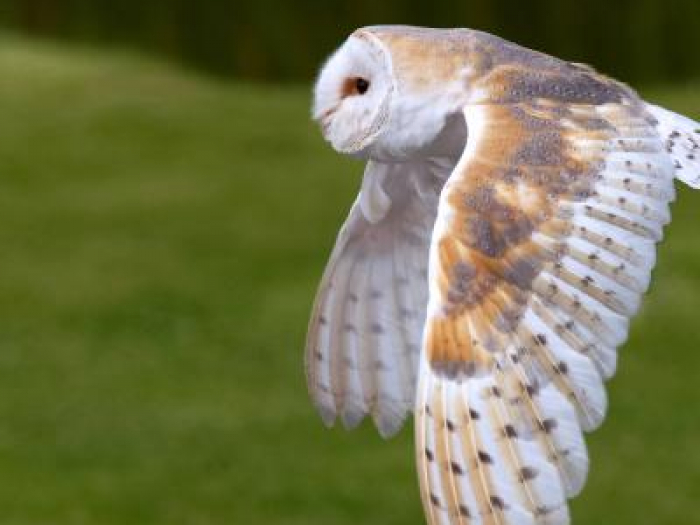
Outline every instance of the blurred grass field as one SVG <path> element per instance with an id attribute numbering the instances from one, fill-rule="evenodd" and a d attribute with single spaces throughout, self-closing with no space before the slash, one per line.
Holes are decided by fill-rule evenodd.
<path id="1" fill-rule="evenodd" d="M 14 525 L 90 524 L 249 525 L 422 524 L 410 429 L 384 443 L 368 424 L 353 433 L 325 430 L 307 398 L 302 363 L 303 341 L 311 302 L 332 242 L 358 187 L 362 165 L 340 157 L 325 146 L 308 116 L 308 87 L 265 87 L 218 82 L 128 54 L 59 47 L 0 36 L 0 459 L 0 523 Z M 621 357 L 619 373 L 610 385 L 610 414 L 603 428 L 589 437 L 592 471 L 584 494 L 572 503 L 575 524 L 700 524 L 695 507 L 700 483 L 700 193 L 681 190 L 660 256 L 652 288 Z M 642 91 L 652 100 L 700 119 L 700 84 Z"/>

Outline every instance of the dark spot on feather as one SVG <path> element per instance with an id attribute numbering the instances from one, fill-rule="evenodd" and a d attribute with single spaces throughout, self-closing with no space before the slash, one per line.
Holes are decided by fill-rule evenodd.
<path id="1" fill-rule="evenodd" d="M 436 507 L 440 507 L 440 500 L 435 494 L 431 493 L 429 497 L 432 505 Z"/>
<path id="2" fill-rule="evenodd" d="M 552 513 L 556 508 L 557 507 L 547 506 L 542 505 L 544 506 L 538 506 L 536 509 L 536 515 L 541 516 L 545 516 Z"/>
<path id="3" fill-rule="evenodd" d="M 478 451 L 478 458 L 480 462 L 487 464 L 491 464 L 493 463 L 493 459 L 492 458 L 487 452 L 483 451 Z"/>
<path id="4" fill-rule="evenodd" d="M 384 333 L 384 328 L 378 323 L 373 323 L 371 326 L 371 330 L 373 334 L 379 335 Z"/>
<path id="5" fill-rule="evenodd" d="M 520 476 L 522 481 L 528 481 L 534 479 L 538 474 L 538 470 L 533 467 L 523 467 L 520 472 Z"/>
<path id="6" fill-rule="evenodd" d="M 552 432 L 556 428 L 558 424 L 556 420 L 557 419 L 550 418 L 545 420 L 544 420 L 540 423 L 540 427 L 544 432 L 548 434 Z"/>
<path id="7" fill-rule="evenodd" d="M 425 455 L 427 460 L 430 462 L 434 461 L 434 453 L 430 450 L 426 448 L 425 451 Z"/>
<path id="8" fill-rule="evenodd" d="M 506 506 L 504 501 L 498 496 L 494 495 L 493 494 L 490 498 L 491 505 L 495 508 L 499 510 L 505 510 Z"/>
<path id="9" fill-rule="evenodd" d="M 559 364 L 555 367 L 555 371 L 560 374 L 564 375 L 568 373 L 568 365 L 564 362 L 562 361 L 558 363 Z"/>
<path id="10" fill-rule="evenodd" d="M 527 393 L 529 397 L 533 397 L 537 395 L 539 391 L 539 386 L 535 383 L 531 384 L 527 384 L 525 388 Z"/>
<path id="11" fill-rule="evenodd" d="M 453 473 L 457 475 L 462 475 L 465 473 L 464 472 L 461 466 L 457 463 L 453 461 L 450 465 L 450 468 Z"/>
<path id="12" fill-rule="evenodd" d="M 547 339 L 545 335 L 543 334 L 537 334 L 535 338 L 536 339 L 536 343 L 543 346 L 547 344 Z"/>
<path id="13" fill-rule="evenodd" d="M 467 518 L 471 518 L 471 514 L 468 508 L 468 507 L 463 504 L 459 504 L 459 512 L 461 516 Z"/>
<path id="14" fill-rule="evenodd" d="M 512 425 L 508 424 L 504 426 L 503 432 L 505 436 L 511 439 L 516 438 L 517 436 L 517 431 Z"/>
<path id="15" fill-rule="evenodd" d="M 448 419 L 445 420 L 445 425 L 449 432 L 454 432 L 456 428 L 454 422 Z"/>

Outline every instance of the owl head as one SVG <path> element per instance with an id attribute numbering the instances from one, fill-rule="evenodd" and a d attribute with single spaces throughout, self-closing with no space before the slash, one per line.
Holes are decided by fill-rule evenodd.
<path id="1" fill-rule="evenodd" d="M 449 117 L 459 112 L 465 91 L 460 81 L 458 61 L 444 49 L 431 43 L 430 33 L 414 33 L 412 29 L 399 26 L 362 28 L 353 33 L 327 61 L 322 69 L 315 86 L 312 116 L 317 120 L 327 141 L 338 151 L 376 160 L 391 161 L 403 160 L 430 153 L 437 144 L 444 148 L 445 140 L 435 140 L 455 121 Z"/>

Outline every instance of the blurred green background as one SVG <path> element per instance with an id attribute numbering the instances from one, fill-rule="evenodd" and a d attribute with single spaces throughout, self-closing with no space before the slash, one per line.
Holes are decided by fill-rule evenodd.
<path id="1" fill-rule="evenodd" d="M 0 311 L 0 524 L 37 525 L 422 524 L 410 430 L 384 443 L 368 424 L 355 432 L 326 431 L 308 401 L 303 377 L 302 348 L 310 305 L 332 242 L 358 187 L 362 166 L 330 151 L 309 119 L 309 86 L 319 62 L 355 26 L 383 22 L 479 27 L 574 60 L 589 62 L 635 85 L 651 100 L 700 119 L 699 1 L 508 2 L 504 0 L 449 2 L 300 2 L 4 0 L 0 12 Z M 696 382 L 700 363 L 700 246 L 698 228 L 700 194 L 682 189 L 661 251 L 653 286 L 622 355 L 619 373 L 610 385 L 611 410 L 606 424 L 589 439 L 592 467 L 589 484 L 573 505 L 575 524 L 700 524 L 695 508 L 700 482 L 700 388 Z"/>
<path id="2" fill-rule="evenodd" d="M 19 28 L 31 34 L 48 35 L 100 44 L 143 48 L 217 74 L 267 80 L 308 81 L 315 73 L 321 60 L 355 27 L 383 23 L 400 23 L 440 27 L 470 27 L 497 33 L 505 38 L 576 61 L 593 63 L 601 70 L 632 81 L 682 80 L 697 77 L 698 59 L 697 50 L 700 25 L 700 2 L 695 0 L 465 0 L 458 2 L 443 0 L 298 0 L 2 0 L 0 7 L 0 24 Z"/>

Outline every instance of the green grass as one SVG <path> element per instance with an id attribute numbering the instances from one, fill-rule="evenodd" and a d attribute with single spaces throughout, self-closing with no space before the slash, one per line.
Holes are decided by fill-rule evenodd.
<path id="1" fill-rule="evenodd" d="M 264 87 L 219 83 L 134 56 L 55 47 L 5 37 L 0 40 L 0 481 L 0 523 L 14 525 L 84 524 L 255 525 L 422 524 L 410 430 L 384 443 L 368 424 L 352 433 L 325 430 L 307 398 L 301 352 L 309 308 L 333 239 L 358 186 L 361 165 L 338 156 L 325 146 L 308 117 L 309 89 Z M 694 510 L 700 478 L 700 383 L 700 194 L 681 190 L 650 293 L 622 355 L 619 374 L 610 385 L 611 409 L 605 426 L 589 438 L 593 469 L 585 492 L 572 504 L 576 524 L 700 523 Z M 675 109 L 700 117 L 700 87 L 650 90 L 648 96 Z"/>

